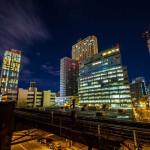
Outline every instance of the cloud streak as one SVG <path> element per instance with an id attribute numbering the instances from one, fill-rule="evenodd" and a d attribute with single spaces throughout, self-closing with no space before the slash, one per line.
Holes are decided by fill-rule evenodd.
<path id="1" fill-rule="evenodd" d="M 20 82 L 29 83 L 30 82 L 33 74 L 34 73 L 26 69 L 24 69 L 20 72 L 19 77 L 19 82 L 22 81 Z"/>
<path id="2" fill-rule="evenodd" d="M 41 55 L 40 52 L 36 52 L 36 55 L 39 56 Z"/>
<path id="3" fill-rule="evenodd" d="M 1 0 L 0 3 L 0 23 L 1 21 L 0 30 L 0 49 L 20 48 L 20 45 L 24 45 L 27 46 L 32 44 L 32 42 L 40 40 L 49 38 L 50 36 L 48 31 L 44 23 L 40 17 L 39 18 L 38 12 L 35 5 L 30 1 L 28 0 L 22 1 L 16 0 L 10 1 L 12 0 Z"/>
<path id="4" fill-rule="evenodd" d="M 46 64 L 43 64 L 41 67 L 41 69 L 45 71 L 50 74 L 58 76 L 60 75 L 60 71 L 54 69 L 56 68 L 52 67 L 51 67 Z"/>

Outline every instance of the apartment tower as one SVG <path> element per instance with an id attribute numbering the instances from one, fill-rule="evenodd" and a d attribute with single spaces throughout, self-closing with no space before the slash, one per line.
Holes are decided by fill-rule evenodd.
<path id="1" fill-rule="evenodd" d="M 84 59 L 92 56 L 97 53 L 98 53 L 98 47 L 97 38 L 94 36 L 88 36 L 87 38 L 83 39 L 79 39 L 77 43 L 72 46 L 72 59 L 74 60 L 78 60 L 76 61 L 80 62 Z"/>

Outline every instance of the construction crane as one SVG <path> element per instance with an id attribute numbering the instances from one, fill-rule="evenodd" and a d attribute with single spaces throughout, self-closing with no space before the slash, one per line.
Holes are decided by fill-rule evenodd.
<path id="1" fill-rule="evenodd" d="M 143 37 L 146 38 L 147 42 L 147 44 L 149 52 L 150 54 L 150 39 L 149 30 L 147 30 L 147 31 L 143 33 Z"/>

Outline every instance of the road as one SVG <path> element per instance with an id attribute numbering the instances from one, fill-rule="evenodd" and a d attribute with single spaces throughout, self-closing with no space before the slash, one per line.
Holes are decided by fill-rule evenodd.
<path id="1" fill-rule="evenodd" d="M 13 133 L 12 142 L 11 150 L 51 150 L 46 145 L 42 144 L 39 142 L 37 142 L 37 138 L 38 139 L 42 137 L 46 138 L 49 137 L 54 140 L 60 143 L 61 147 L 62 150 L 66 150 L 66 148 L 68 148 L 67 150 L 88 150 L 88 148 L 87 146 L 76 142 L 72 142 L 72 146 L 73 147 L 69 148 L 69 140 L 67 140 L 63 138 L 47 132 L 41 130 L 33 129 L 29 129 L 31 130 L 26 130 L 15 132 Z M 92 149 L 95 150 L 97 149 Z"/>
<path id="2" fill-rule="evenodd" d="M 30 149 L 39 150 L 48 150 L 50 149 L 46 146 L 38 142 L 37 141 L 38 136 L 39 137 L 43 136 L 47 136 L 49 134 L 47 133 L 46 132 L 34 129 L 30 129 L 32 130 L 25 130 L 17 132 L 15 132 L 13 133 L 12 142 L 14 145 L 11 146 L 11 150 L 32 150 Z M 32 136 L 34 135 L 36 134 L 38 135 L 36 139 Z"/>

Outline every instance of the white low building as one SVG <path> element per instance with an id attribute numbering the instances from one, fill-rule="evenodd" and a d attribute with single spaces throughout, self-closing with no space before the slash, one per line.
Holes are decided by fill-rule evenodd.
<path id="1" fill-rule="evenodd" d="M 55 101 L 56 93 L 52 92 L 50 91 L 52 90 L 42 91 L 38 91 L 36 87 L 34 86 L 36 85 L 32 83 L 34 82 L 30 83 L 30 85 L 29 89 L 27 89 L 19 88 L 18 91 L 17 106 L 28 107 L 46 107 L 55 106 Z"/>

